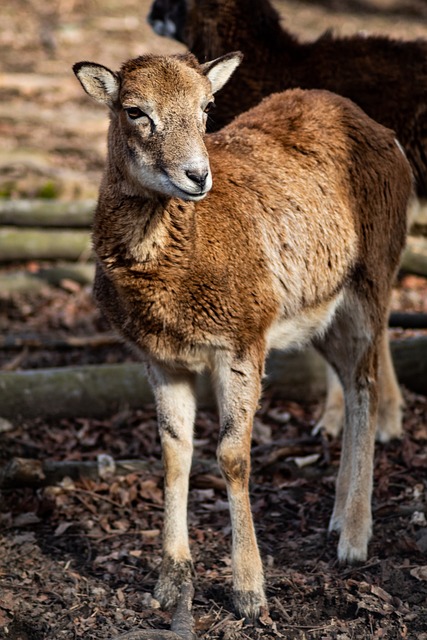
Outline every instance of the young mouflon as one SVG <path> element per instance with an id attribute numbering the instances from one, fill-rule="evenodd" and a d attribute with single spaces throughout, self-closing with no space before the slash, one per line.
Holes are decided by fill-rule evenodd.
<path id="1" fill-rule="evenodd" d="M 163 606 L 174 606 L 182 583 L 191 577 L 192 566 L 187 529 L 187 497 L 193 446 L 196 373 L 209 370 L 217 398 L 220 424 L 217 459 L 227 487 L 232 527 L 232 558 L 234 601 L 239 614 L 255 619 L 266 606 L 263 572 L 249 502 L 250 447 L 253 418 L 259 399 L 266 355 L 271 347 L 286 348 L 312 342 L 335 370 L 344 388 L 346 412 L 342 452 L 330 529 L 339 531 L 338 556 L 341 562 L 365 560 L 372 526 L 371 505 L 375 430 L 379 398 L 378 370 L 385 339 L 391 287 L 405 241 L 407 208 L 412 190 L 412 171 L 392 132 L 373 121 L 349 100 L 325 91 L 292 90 L 270 96 L 217 133 L 205 135 L 206 120 L 216 92 L 223 86 L 241 61 L 241 53 L 232 53 L 201 65 L 192 54 L 169 56 L 147 55 L 126 62 L 117 73 L 92 62 L 77 63 L 73 68 L 85 91 L 110 109 L 108 156 L 93 225 L 93 242 L 97 262 L 94 292 L 101 309 L 124 338 L 139 349 L 155 396 L 165 471 L 165 505 L 162 566 L 155 593 Z"/>
<path id="2" fill-rule="evenodd" d="M 328 90 L 351 99 L 373 119 L 394 131 L 407 156 L 415 177 L 415 189 L 419 200 L 426 201 L 427 194 L 427 40 L 420 39 L 407 41 L 363 33 L 343 37 L 328 31 L 317 39 L 304 42 L 288 29 L 270 0 L 153 0 L 147 19 L 157 33 L 182 42 L 200 60 L 210 60 L 235 49 L 242 51 L 245 57 L 231 81 L 217 95 L 217 107 L 208 120 L 208 127 L 212 132 L 227 124 L 237 115 L 254 106 L 271 93 L 293 88 Z M 402 416 L 403 400 L 393 368 L 388 341 L 384 340 L 382 360 L 385 364 L 380 367 L 380 400 L 377 423 L 377 439 L 383 442 L 402 435 Z M 328 367 L 328 392 L 324 410 L 316 429 L 324 428 L 330 435 L 337 435 L 343 426 L 344 406 L 342 389 L 334 372 Z M 415 200 L 411 214 L 416 212 L 418 204 Z"/>

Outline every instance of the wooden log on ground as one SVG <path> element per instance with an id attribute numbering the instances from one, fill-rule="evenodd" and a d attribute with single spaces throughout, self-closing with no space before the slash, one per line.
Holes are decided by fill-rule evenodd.
<path id="1" fill-rule="evenodd" d="M 88 228 L 92 225 L 93 213 L 97 203 L 93 200 L 78 200 L 70 202 L 55 200 L 40 199 L 28 200 L 13 200 L 4 198 L 0 198 L 0 225 L 6 225 L 24 227 L 48 227 L 71 228 Z"/>
<path id="2" fill-rule="evenodd" d="M 409 312 L 391 312 L 389 318 L 388 326 L 391 328 L 414 329 L 427 329 L 427 313 Z"/>
<path id="3" fill-rule="evenodd" d="M 30 228 L 20 229 L 13 227 L 2 227 L 0 231 L 0 262 L 23 261 L 35 259 L 58 260 L 78 260 L 91 255 L 91 242 L 89 232 L 85 230 L 43 230 Z"/>
<path id="4" fill-rule="evenodd" d="M 151 392 L 142 365 L 135 363 L 128 364 L 57 368 L 0 373 L 0 416 L 12 421 L 21 418 L 33 418 L 38 416 L 53 417 L 85 416 L 89 417 L 104 416 L 117 412 L 125 408 L 135 409 L 152 402 Z"/>
<path id="5" fill-rule="evenodd" d="M 47 284 L 44 280 L 21 270 L 20 270 L 9 273 L 0 273 L 0 297 L 4 299 L 12 296 L 16 294 L 32 294 L 39 293 Z"/>
<path id="6" fill-rule="evenodd" d="M 60 262 L 51 266 L 43 267 L 38 270 L 35 276 L 43 280 L 48 284 L 54 286 L 60 286 L 64 280 L 71 280 L 82 285 L 90 285 L 93 283 L 95 272 L 95 265 L 91 262 L 79 261 L 81 262 Z M 89 260 L 92 256 L 88 256 Z"/>
<path id="7" fill-rule="evenodd" d="M 409 236 L 407 240 L 407 244 L 402 257 L 401 264 L 401 270 L 410 273 L 427 277 L 427 239 L 423 237 L 417 237 Z"/>
<path id="8" fill-rule="evenodd" d="M 50 267 L 44 267 L 33 273 L 21 269 L 5 273 L 0 273 L 0 297 L 9 297 L 15 294 L 33 294 L 41 290 L 48 285 L 60 287 L 64 280 L 70 280 L 83 286 L 92 284 L 94 277 L 95 268 L 93 263 L 77 262 L 72 263 L 62 263 L 53 265 Z"/>
<path id="9" fill-rule="evenodd" d="M 85 479 L 97 480 L 108 477 L 126 475 L 143 471 L 161 471 L 163 467 L 161 461 L 145 460 L 113 460 L 109 455 L 99 455 L 97 461 L 77 461 L 73 460 L 57 461 L 15 457 L 0 468 L 0 490 L 6 490 L 26 487 L 37 488 L 59 484 L 67 477 L 74 481 Z M 198 488 L 206 488 L 207 486 L 225 489 L 225 481 L 219 475 L 219 471 L 216 460 L 204 460 L 195 458 L 192 463 L 191 486 Z"/>
<path id="10" fill-rule="evenodd" d="M 163 471 L 163 465 L 161 461 L 140 459 L 122 460 L 115 460 L 109 455 L 102 454 L 97 456 L 97 460 L 65 460 L 61 461 L 14 457 L 0 467 L 0 490 L 6 490 L 26 487 L 37 488 L 59 484 L 66 478 L 76 481 L 86 479 L 97 481 L 109 477 L 127 475 L 144 471 Z M 309 455 L 316 454 L 320 457 L 322 450 L 318 437 L 302 438 L 280 440 L 275 443 L 253 446 L 254 469 L 256 473 L 284 459 L 301 457 L 305 458 Z M 191 477 L 191 487 L 196 488 L 205 488 L 226 489 L 225 480 L 221 477 L 216 459 L 204 459 L 195 457 L 192 462 Z"/>
<path id="11" fill-rule="evenodd" d="M 410 217 L 411 221 L 410 228 L 410 234 L 414 236 L 422 236 L 427 238 L 427 203 L 425 203 L 416 208 L 416 209 Z"/>
<path id="12" fill-rule="evenodd" d="M 78 348 L 99 348 L 107 346 L 115 346 L 123 342 L 117 334 L 111 333 L 102 333 L 86 336 L 77 336 L 71 335 L 60 337 L 50 335 L 26 333 L 17 335 L 12 334 L 0 335 L 0 349 L 5 350 L 33 349 L 54 350 L 66 350 Z"/>
<path id="13" fill-rule="evenodd" d="M 109 416 L 125 408 L 136 409 L 152 402 L 151 391 L 142 366 L 136 362 L 123 364 L 75 367 L 0 373 L 0 417 L 13 422 L 21 418 L 34 418 L 40 416 L 51 418 L 80 416 L 93 417 Z M 324 360 L 312 350 L 307 351 L 290 353 L 272 352 L 267 365 L 267 375 L 264 386 L 269 386 L 282 397 L 299 401 L 311 401 L 319 399 L 325 391 Z M 398 377 L 401 383 L 414 392 L 427 394 L 427 335 L 392 341 L 392 351 Z M 198 383 L 199 406 L 214 406 L 213 395 L 207 378 L 200 377 Z"/>

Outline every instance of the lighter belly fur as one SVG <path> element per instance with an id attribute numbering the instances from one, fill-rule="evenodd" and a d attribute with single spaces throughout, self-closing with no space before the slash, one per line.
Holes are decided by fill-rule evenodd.
<path id="1" fill-rule="evenodd" d="M 282 319 L 275 322 L 270 328 L 267 335 L 267 344 L 268 348 L 283 349 L 302 346 L 307 343 L 315 336 L 321 335 L 326 331 L 343 299 L 344 293 L 340 292 L 335 298 L 314 308 L 302 311 L 301 315 L 288 319 Z"/>

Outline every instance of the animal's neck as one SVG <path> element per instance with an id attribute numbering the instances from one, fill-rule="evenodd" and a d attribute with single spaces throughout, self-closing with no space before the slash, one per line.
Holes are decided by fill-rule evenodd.
<path id="1" fill-rule="evenodd" d="M 194 234 L 195 224 L 194 205 L 177 199 L 167 198 L 148 190 L 136 192 L 132 184 L 123 179 L 121 172 L 117 167 L 108 167 L 101 190 L 101 198 L 95 216 L 93 232 L 94 248 L 101 261 L 111 269 L 124 267 L 139 271 L 155 269 L 166 253 L 178 261 L 185 256 L 188 260 L 188 246 Z"/>

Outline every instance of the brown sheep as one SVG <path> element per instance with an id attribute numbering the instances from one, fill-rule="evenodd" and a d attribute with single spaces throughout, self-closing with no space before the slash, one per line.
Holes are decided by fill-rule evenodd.
<path id="1" fill-rule="evenodd" d="M 339 374 L 344 387 L 347 415 L 335 502 L 329 529 L 339 531 L 338 558 L 349 562 L 365 560 L 372 526 L 371 505 L 374 441 L 378 396 L 377 378 L 392 283 L 405 240 L 407 206 L 412 187 L 411 170 L 392 133 L 373 121 L 351 102 L 328 92 L 295 90 L 271 96 L 218 133 L 203 136 L 214 93 L 223 86 L 242 59 L 240 54 L 229 54 L 201 66 L 191 54 L 172 56 L 145 56 L 126 62 L 117 74 L 96 63 L 80 62 L 73 69 L 87 93 L 110 108 L 108 157 L 94 221 L 93 240 L 97 261 L 95 292 L 98 303 L 115 328 L 141 352 L 155 396 L 165 470 L 165 506 L 162 567 L 155 594 L 164 607 L 175 604 L 181 584 L 192 575 L 187 526 L 187 497 L 193 445 L 196 373 L 209 369 L 218 400 L 220 423 L 218 462 L 227 486 L 232 526 L 232 559 L 235 606 L 241 615 L 255 619 L 266 606 L 263 573 L 249 502 L 250 446 L 253 418 L 259 399 L 265 359 L 270 346 L 284 348 L 313 342 Z"/>
<path id="2" fill-rule="evenodd" d="M 423 40 L 402 41 L 380 36 L 355 35 L 348 37 L 337 37 L 327 32 L 314 42 L 301 42 L 281 26 L 279 15 L 267 0 L 154 0 L 148 19 L 156 32 L 173 37 L 186 45 L 199 60 L 212 59 L 233 50 L 241 50 L 245 57 L 233 80 L 216 97 L 217 109 L 210 119 L 211 129 L 216 130 L 227 124 L 237 115 L 257 104 L 266 95 L 291 88 L 314 89 L 325 89 L 346 97 L 358 104 L 370 117 L 396 132 L 399 141 L 405 150 L 416 179 L 416 192 L 421 197 L 427 197 L 427 42 Z"/>
<path id="3" fill-rule="evenodd" d="M 371 117 L 385 126 L 394 130 L 407 155 L 416 179 L 415 188 L 419 198 L 427 198 L 427 43 L 421 40 L 405 42 L 382 37 L 368 37 L 361 35 L 339 38 L 327 33 L 314 42 L 303 43 L 281 26 L 279 16 L 268 0 L 154 0 L 148 19 L 156 32 L 173 38 L 185 44 L 199 60 L 212 59 L 237 48 L 244 53 L 244 59 L 232 81 L 221 90 L 216 98 L 217 108 L 208 120 L 208 129 L 217 130 L 231 121 L 235 116 L 260 102 L 262 98 L 275 92 L 297 87 L 305 89 L 325 89 L 351 99 Z M 396 412 L 396 406 L 404 406 L 394 371 L 388 345 L 385 341 L 383 358 L 386 363 L 380 380 L 383 400 L 378 417 L 377 438 L 384 442 L 402 434 L 402 412 Z M 344 417 L 343 393 L 335 373 L 328 368 L 328 394 L 324 413 L 316 429 L 323 427 L 332 435 L 337 435 L 341 429 Z"/>

